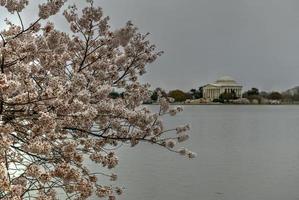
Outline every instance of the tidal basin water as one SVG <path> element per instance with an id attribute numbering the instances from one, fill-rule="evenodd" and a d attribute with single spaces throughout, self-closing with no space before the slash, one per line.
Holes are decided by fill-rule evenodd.
<path id="1" fill-rule="evenodd" d="M 184 106 L 185 111 L 174 117 L 168 117 L 164 120 L 169 128 L 182 123 L 191 123 L 191 139 L 183 145 L 199 154 L 194 160 L 189 160 L 159 147 L 148 144 L 142 144 L 133 149 L 125 147 L 119 150 L 120 164 L 116 171 L 119 175 L 118 184 L 126 187 L 125 194 L 119 199 L 128 200 L 299 200 L 299 106 Z M 151 109 L 157 109 L 153 105 Z"/>

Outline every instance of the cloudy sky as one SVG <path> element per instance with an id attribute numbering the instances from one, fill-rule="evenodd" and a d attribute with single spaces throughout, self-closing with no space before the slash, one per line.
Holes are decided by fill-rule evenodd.
<path id="1" fill-rule="evenodd" d="M 155 63 L 148 68 L 148 72 L 143 79 L 151 83 L 152 87 L 179 88 L 186 90 L 198 87 L 206 83 L 211 82 L 221 76 L 227 75 L 231 76 L 243 84 L 246 88 L 257 87 L 263 90 L 284 90 L 299 84 L 299 0 L 294 0 L 95 0 L 96 4 L 103 7 L 105 14 L 110 16 L 112 27 L 118 27 L 124 24 L 127 20 L 131 20 L 139 27 L 141 32 L 151 32 L 151 41 L 166 53 Z M 33 3 L 23 16 L 27 19 L 34 18 L 32 14 L 37 7 Z M 53 18 L 61 28 L 65 27 L 64 21 L 58 18 Z M 0 9 L 1 20 L 8 15 Z M 43 2 L 35 0 L 33 2 Z M 81 3 L 84 1 L 76 1 Z"/>

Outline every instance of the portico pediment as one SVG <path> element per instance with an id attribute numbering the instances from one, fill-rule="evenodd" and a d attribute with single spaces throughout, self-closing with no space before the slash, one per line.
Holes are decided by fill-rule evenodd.
<path id="1" fill-rule="evenodd" d="M 203 87 L 205 88 L 217 88 L 221 87 L 221 86 L 214 84 L 208 84 Z"/>

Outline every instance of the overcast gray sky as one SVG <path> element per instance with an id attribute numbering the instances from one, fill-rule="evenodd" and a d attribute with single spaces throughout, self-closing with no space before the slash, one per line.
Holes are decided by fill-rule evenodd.
<path id="1" fill-rule="evenodd" d="M 151 39 L 153 43 L 157 44 L 158 48 L 165 51 L 164 55 L 155 63 L 148 68 L 148 72 L 143 79 L 151 83 L 152 87 L 177 88 L 188 90 L 216 80 L 220 76 L 228 75 L 233 77 L 247 88 L 252 87 L 257 87 L 264 90 L 284 90 L 299 84 L 299 0 L 293 0 L 94 0 L 97 4 L 103 7 L 105 14 L 111 16 L 111 23 L 113 27 L 118 27 L 124 24 L 127 20 L 131 20 L 139 27 L 141 32 L 151 32 Z M 32 9 L 24 16 L 30 18 L 34 10 Z M 63 27 L 62 20 L 55 19 L 59 25 Z M 0 10 L 1 19 L 7 14 Z M 76 1 L 82 3 L 84 0 Z M 33 2 L 43 2 L 35 0 Z"/>

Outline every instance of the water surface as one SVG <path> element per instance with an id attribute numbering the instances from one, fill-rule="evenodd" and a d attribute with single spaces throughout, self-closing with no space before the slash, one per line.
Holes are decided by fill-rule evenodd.
<path id="1" fill-rule="evenodd" d="M 147 144 L 142 144 L 133 149 L 123 148 L 119 151 L 120 163 L 117 172 L 119 176 L 118 184 L 126 186 L 125 195 L 120 198 L 126 200 L 299 200 L 299 106 L 248 106 L 185 106 L 185 111 L 177 116 L 165 119 L 169 128 L 179 124 L 190 122 L 192 129 L 191 138 L 184 146 L 198 153 L 198 157 L 193 160 L 189 160 L 161 148 Z"/>

